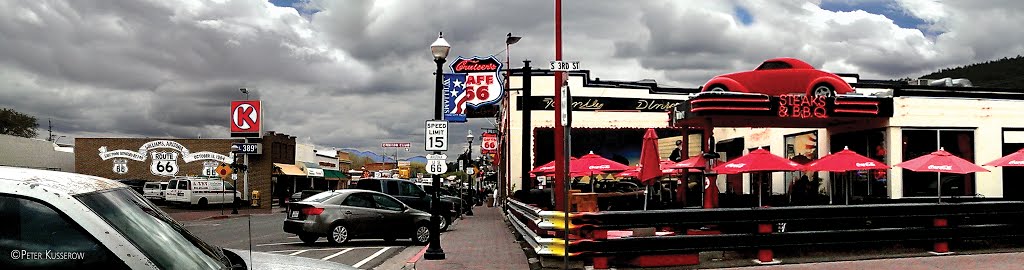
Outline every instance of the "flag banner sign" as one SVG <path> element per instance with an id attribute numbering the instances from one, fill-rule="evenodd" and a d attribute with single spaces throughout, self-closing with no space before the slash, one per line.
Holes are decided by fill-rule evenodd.
<path id="1" fill-rule="evenodd" d="M 444 75 L 442 80 L 444 120 L 452 122 L 466 122 L 467 113 L 470 109 L 483 107 L 499 102 L 504 94 L 504 78 L 499 74 L 503 64 L 492 56 L 486 57 L 459 58 L 452 63 L 451 68 L 454 73 Z"/>

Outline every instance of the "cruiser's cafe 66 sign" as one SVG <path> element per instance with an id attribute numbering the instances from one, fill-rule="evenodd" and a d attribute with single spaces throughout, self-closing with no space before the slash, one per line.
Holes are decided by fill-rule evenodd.
<path id="1" fill-rule="evenodd" d="M 233 162 L 232 158 L 222 154 L 206 151 L 192 152 L 180 143 L 168 140 L 156 140 L 145 143 L 137 150 L 120 149 L 116 150 L 109 150 L 105 145 L 99 148 L 99 155 L 102 160 L 112 160 L 112 172 L 119 174 L 127 174 L 129 170 L 129 160 L 144 162 L 150 162 L 148 167 L 152 175 L 168 177 L 187 174 L 199 174 L 207 176 L 216 176 L 215 168 L 222 163 L 229 164 Z M 203 170 L 199 172 L 180 172 L 179 157 L 183 163 L 203 162 Z"/>

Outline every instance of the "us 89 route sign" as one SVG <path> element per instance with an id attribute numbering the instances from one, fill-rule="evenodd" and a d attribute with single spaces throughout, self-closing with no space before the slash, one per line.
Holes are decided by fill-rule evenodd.
<path id="1" fill-rule="evenodd" d="M 447 141 L 448 123 L 447 121 L 439 120 L 426 120 L 425 139 L 425 151 L 447 151 L 448 147 Z"/>

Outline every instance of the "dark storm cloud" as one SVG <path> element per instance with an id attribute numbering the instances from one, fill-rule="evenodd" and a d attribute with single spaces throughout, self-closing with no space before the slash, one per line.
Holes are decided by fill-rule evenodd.
<path id="1" fill-rule="evenodd" d="M 265 103 L 265 128 L 307 139 L 316 145 L 379 150 L 380 141 L 406 141 L 414 143 L 411 154 L 422 154 L 422 122 L 433 117 L 434 66 L 428 48 L 441 30 L 453 48 L 445 69 L 456 56 L 491 55 L 504 59 L 504 37 L 509 31 L 524 39 L 510 49 L 514 68 L 529 58 L 535 67 L 545 67 L 553 57 L 553 7 L 551 1 L 302 1 L 302 12 L 264 2 L 243 0 L 214 1 L 192 0 L 175 2 L 150 0 L 28 1 L 0 0 L 0 105 L 53 120 L 58 132 L 74 136 L 227 137 L 228 101 L 243 98 L 237 88 L 244 87 Z M 901 0 L 889 5 L 926 23 L 919 27 L 937 36 L 901 27 L 885 16 L 859 11 L 837 12 L 821 9 L 816 1 L 565 1 L 563 9 L 564 60 L 579 60 L 594 76 L 609 80 L 655 79 L 666 85 L 693 87 L 718 74 L 751 69 L 766 58 L 791 55 L 833 72 L 858 72 L 865 78 L 895 78 L 920 75 L 939 68 L 1016 55 L 1024 50 L 1024 34 L 1017 27 L 1024 24 L 1022 1 L 940 2 L 925 0 Z M 480 128 L 493 126 L 487 119 L 473 119 L 470 123 L 452 125 L 449 138 L 454 152 L 462 149 L 467 129 L 479 138 Z M 735 10 L 746 10 L 740 19 Z"/>

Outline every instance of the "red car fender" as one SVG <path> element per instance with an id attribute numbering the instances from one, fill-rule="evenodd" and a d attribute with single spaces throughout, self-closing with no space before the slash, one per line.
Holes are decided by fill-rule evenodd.
<path id="1" fill-rule="evenodd" d="M 837 94 L 845 94 L 853 91 L 852 87 L 848 83 L 841 79 L 836 77 L 826 76 L 821 76 L 812 81 L 808 84 L 805 92 L 808 95 L 812 95 L 814 87 L 822 83 L 825 83 L 831 85 Z"/>
<path id="2" fill-rule="evenodd" d="M 711 86 L 719 84 L 723 85 L 731 92 L 740 92 L 749 93 L 746 87 L 745 87 L 740 83 L 733 79 L 726 77 L 715 77 L 708 81 L 704 86 L 702 92 L 710 92 Z"/>

